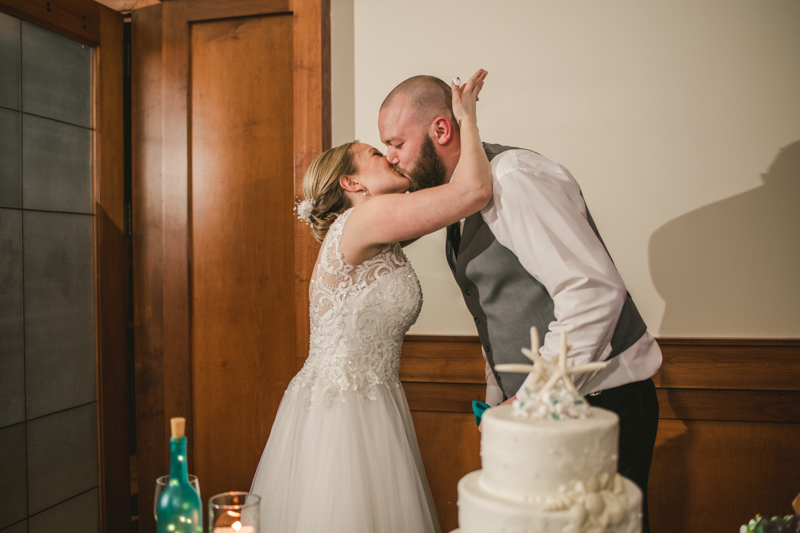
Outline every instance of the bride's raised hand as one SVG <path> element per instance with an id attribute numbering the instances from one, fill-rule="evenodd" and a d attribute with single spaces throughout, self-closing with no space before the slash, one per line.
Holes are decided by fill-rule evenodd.
<path id="1" fill-rule="evenodd" d="M 367 257 L 367 251 L 373 255 L 383 249 L 386 243 L 405 242 L 450 225 L 486 207 L 492 196 L 492 170 L 481 141 L 476 119 L 476 102 L 488 72 L 482 69 L 477 72 L 462 86 L 452 83 L 452 102 L 454 117 L 459 125 L 458 139 L 460 143 L 456 169 L 449 180 L 439 186 L 426 188 L 409 194 L 383 194 L 364 202 L 355 208 L 348 224 L 351 229 L 354 225 L 360 229 L 351 233 L 351 245 L 341 245 L 353 247 L 354 251 L 344 254 L 348 256 Z"/>
<path id="2" fill-rule="evenodd" d="M 455 81 L 451 82 L 452 96 L 452 105 L 454 115 L 460 126 L 464 119 L 468 119 L 476 121 L 476 103 L 488 72 L 480 68 L 465 84 L 458 86 Z"/>

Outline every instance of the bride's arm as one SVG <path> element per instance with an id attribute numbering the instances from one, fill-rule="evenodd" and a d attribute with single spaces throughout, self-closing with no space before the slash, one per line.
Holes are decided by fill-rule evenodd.
<path id="1" fill-rule="evenodd" d="M 350 220 L 356 217 L 361 219 L 360 230 L 362 243 L 366 246 L 409 241 L 445 227 L 470 215 L 485 207 L 492 198 L 491 168 L 482 146 L 476 119 L 476 100 L 488 72 L 481 70 L 460 88 L 453 84 L 453 111 L 459 126 L 461 138 L 461 152 L 459 162 L 452 181 L 446 184 L 408 194 L 393 194 L 380 196 L 365 202 L 354 211 Z"/>

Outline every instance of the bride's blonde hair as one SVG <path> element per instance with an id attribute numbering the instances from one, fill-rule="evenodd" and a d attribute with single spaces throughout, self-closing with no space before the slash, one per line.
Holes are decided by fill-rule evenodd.
<path id="1" fill-rule="evenodd" d="M 312 201 L 312 208 L 308 218 L 314 235 L 318 241 L 322 242 L 330 226 L 340 214 L 350 208 L 350 202 L 339 182 L 342 176 L 356 174 L 357 170 L 352 151 L 353 146 L 360 141 L 355 140 L 330 149 L 317 156 L 306 171 L 303 182 L 303 192 L 306 200 Z"/>

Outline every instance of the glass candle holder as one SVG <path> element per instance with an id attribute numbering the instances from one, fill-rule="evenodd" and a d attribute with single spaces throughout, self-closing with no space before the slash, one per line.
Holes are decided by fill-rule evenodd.
<path id="1" fill-rule="evenodd" d="M 154 516 L 156 515 L 156 511 L 158 503 L 160 496 L 164 489 L 167 485 L 169 481 L 169 475 L 165 475 L 158 478 L 156 482 L 154 504 Z M 189 474 L 188 476 L 190 484 L 194 487 L 200 497 L 200 490 L 199 481 L 196 475 Z M 157 522 L 157 515 L 156 520 Z"/>
<path id="2" fill-rule="evenodd" d="M 208 533 L 259 533 L 260 506 L 261 496 L 247 492 L 232 491 L 215 495 L 209 499 L 208 510 Z"/>

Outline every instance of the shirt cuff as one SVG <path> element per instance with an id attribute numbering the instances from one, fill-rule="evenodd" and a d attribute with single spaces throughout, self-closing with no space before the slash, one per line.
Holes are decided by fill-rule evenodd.
<path id="1" fill-rule="evenodd" d="M 488 362 L 488 359 L 482 346 L 482 353 L 485 363 L 485 378 L 487 386 L 486 391 L 485 402 L 491 406 L 495 406 L 501 403 L 504 398 L 504 392 L 497 382 L 494 374 Z"/>

